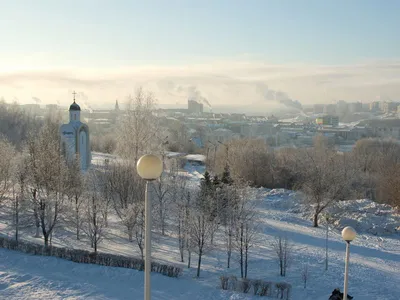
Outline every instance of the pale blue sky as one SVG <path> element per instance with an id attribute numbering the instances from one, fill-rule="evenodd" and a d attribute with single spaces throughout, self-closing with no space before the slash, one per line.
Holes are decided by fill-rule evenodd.
<path id="1" fill-rule="evenodd" d="M 400 23 L 400 0 L 337 0 L 333 1 L 313 0 L 211 0 L 196 1 L 185 0 L 63 0 L 1 0 L 0 5 L 0 64 L 4 66 L 31 66 L 115 67 L 141 64 L 148 65 L 201 63 L 208 60 L 231 59 L 245 55 L 273 63 L 295 63 L 344 64 L 373 59 L 391 59 L 400 57 L 400 41 L 399 37 Z"/>

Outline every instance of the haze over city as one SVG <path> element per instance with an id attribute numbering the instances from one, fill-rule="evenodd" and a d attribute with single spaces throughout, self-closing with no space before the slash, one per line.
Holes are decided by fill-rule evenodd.
<path id="1" fill-rule="evenodd" d="M 0 33 L 2 37 L 2 46 L 0 50 L 0 96 L 8 102 L 16 100 L 20 103 L 58 103 L 65 106 L 70 103 L 72 90 L 77 90 L 91 107 L 111 107 L 118 98 L 121 102 L 140 85 L 154 93 L 161 107 L 185 107 L 188 97 L 199 97 L 206 100 L 213 108 L 249 112 L 281 108 L 280 99 L 297 100 L 304 105 L 316 103 L 332 103 L 340 100 L 370 102 L 380 97 L 391 100 L 398 100 L 400 95 L 400 61 L 398 51 L 400 43 L 396 36 L 400 23 L 396 13 L 400 10 L 399 1 L 336 1 L 332 2 L 308 1 L 306 6 L 302 1 L 207 1 L 201 3 L 192 1 L 41 1 L 37 3 L 18 0 L 1 3 Z"/>

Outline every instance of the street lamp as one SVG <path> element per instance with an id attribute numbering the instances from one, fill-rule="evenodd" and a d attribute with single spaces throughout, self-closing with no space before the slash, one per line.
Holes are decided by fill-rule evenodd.
<path id="1" fill-rule="evenodd" d="M 350 242 L 354 240 L 356 236 L 356 232 L 352 227 L 348 226 L 342 230 L 342 237 L 345 242 L 346 240 L 346 251 L 345 268 L 344 285 L 343 300 L 347 300 L 348 286 L 348 272 L 349 264 L 350 246 Z"/>
<path id="2" fill-rule="evenodd" d="M 151 200 L 148 195 L 148 190 L 149 182 L 155 180 L 160 177 L 163 171 L 163 163 L 160 158 L 152 154 L 148 154 L 141 157 L 140 158 L 137 163 L 137 171 L 140 177 L 146 180 L 145 197 L 145 266 L 144 273 L 145 271 L 144 290 L 144 300 L 151 300 L 151 282 L 150 278 L 151 270 Z"/>

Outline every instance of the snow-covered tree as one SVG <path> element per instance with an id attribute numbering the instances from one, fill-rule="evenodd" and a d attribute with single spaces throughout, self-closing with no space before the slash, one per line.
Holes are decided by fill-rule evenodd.
<path id="1" fill-rule="evenodd" d="M 350 195 L 350 180 L 352 176 L 352 170 L 347 170 L 344 156 L 338 156 L 335 152 L 330 150 L 323 142 L 318 139 L 315 143 L 313 150 L 304 150 L 303 155 L 303 162 L 304 166 L 301 171 L 302 175 L 298 187 L 305 195 L 305 200 L 314 207 L 313 227 L 318 227 L 320 213 L 335 202 L 344 199 Z"/>
<path id="2" fill-rule="evenodd" d="M 236 225 L 235 232 L 235 248 L 237 249 L 239 256 L 239 262 L 241 273 L 241 278 L 247 278 L 248 270 L 248 266 L 249 252 L 250 248 L 254 246 L 255 240 L 255 235 L 257 231 L 257 223 L 254 199 L 252 199 L 248 192 L 246 188 L 242 186 L 238 186 L 236 190 L 237 195 L 238 199 L 237 206 L 237 211 L 233 213 L 236 219 L 235 224 Z"/>
<path id="3" fill-rule="evenodd" d="M 117 151 L 122 157 L 132 159 L 136 163 L 142 154 L 149 152 L 152 152 L 160 146 L 160 136 L 165 136 L 162 131 L 159 125 L 159 120 L 155 115 L 155 110 L 157 105 L 157 101 L 152 93 L 146 91 L 142 88 L 138 88 L 133 96 L 129 96 L 126 109 L 121 117 L 118 133 L 117 144 Z"/>
<path id="4" fill-rule="evenodd" d="M 152 186 L 153 203 L 152 203 L 156 210 L 157 214 L 156 224 L 159 226 L 162 235 L 165 235 L 166 228 L 167 224 L 166 221 L 168 217 L 169 213 L 169 208 L 171 200 L 171 193 L 173 193 L 173 187 L 175 174 L 170 172 L 168 173 L 163 173 L 160 178 L 156 181 L 152 183 L 151 188 Z"/>
<path id="5" fill-rule="evenodd" d="M 83 200 L 83 194 L 85 190 L 85 179 L 81 172 L 79 159 L 77 159 L 68 164 L 65 193 L 69 201 L 68 205 L 71 207 L 72 205 L 72 223 L 74 224 L 76 231 L 76 239 L 80 241 L 80 232 L 83 222 L 82 217 L 82 213 L 81 208 Z"/>
<path id="6" fill-rule="evenodd" d="M 92 170 L 88 176 L 87 181 L 88 181 L 88 185 L 87 197 L 85 197 L 84 208 L 84 213 L 83 230 L 89 238 L 91 246 L 97 254 L 98 245 L 104 237 L 104 230 L 106 226 L 106 221 L 104 211 L 106 208 L 106 203 L 102 196 L 102 183 L 97 176 L 99 176 L 98 171 Z"/>
<path id="7" fill-rule="evenodd" d="M 13 199 L 14 222 L 15 228 L 15 240 L 18 241 L 19 237 L 20 218 L 20 214 L 26 205 L 27 187 L 29 178 L 28 177 L 28 158 L 26 153 L 20 153 L 13 159 L 12 163 L 14 167 L 13 170 L 12 187 L 13 193 L 12 201 Z"/>
<path id="8" fill-rule="evenodd" d="M 58 123 L 54 122 L 50 119 L 46 119 L 45 123 L 38 135 L 33 135 L 29 138 L 27 149 L 31 191 L 34 214 L 36 222 L 40 224 L 45 246 L 48 246 L 49 239 L 59 219 L 60 213 L 63 210 L 64 202 L 65 182 L 67 177 L 67 168 L 64 160 L 61 155 L 60 140 L 58 127 Z"/>
<path id="9" fill-rule="evenodd" d="M 12 162 L 15 155 L 15 149 L 11 143 L 4 137 L 0 136 L 0 204 L 5 196 L 10 190 L 12 184 L 13 166 Z"/>
<path id="10" fill-rule="evenodd" d="M 118 162 L 113 163 L 110 167 L 108 179 L 111 199 L 113 200 L 114 207 L 117 214 L 120 219 L 122 224 L 126 227 L 129 241 L 133 242 L 134 231 L 139 215 L 143 205 L 145 193 L 145 187 L 144 182 L 138 175 L 133 161 L 125 161 L 120 163 Z"/>
<path id="11" fill-rule="evenodd" d="M 278 266 L 279 264 L 280 276 L 286 277 L 287 270 L 291 261 L 292 250 L 292 246 L 290 242 L 286 236 L 278 235 L 280 236 L 276 237 L 274 241 L 272 246 L 274 251 L 277 256 Z"/>

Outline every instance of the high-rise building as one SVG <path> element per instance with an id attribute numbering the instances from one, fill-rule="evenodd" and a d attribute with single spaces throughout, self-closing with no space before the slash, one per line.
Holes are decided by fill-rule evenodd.
<path id="1" fill-rule="evenodd" d="M 363 106 L 361 102 L 352 102 L 354 103 L 349 103 L 348 107 L 348 111 L 351 113 L 364 111 L 363 110 Z"/>
<path id="2" fill-rule="evenodd" d="M 336 114 L 336 105 L 334 104 L 328 104 L 324 106 L 323 113 L 328 114 Z"/>
<path id="3" fill-rule="evenodd" d="M 397 111 L 397 106 L 398 108 L 399 103 L 395 102 L 386 102 L 386 101 L 382 103 L 382 111 L 386 113 L 388 113 L 392 112 Z"/>
<path id="4" fill-rule="evenodd" d="M 319 114 L 323 113 L 324 109 L 324 105 L 322 104 L 314 104 L 313 107 L 313 113 L 315 114 Z"/>
<path id="5" fill-rule="evenodd" d="M 377 101 L 373 101 L 375 102 L 371 102 L 369 105 L 369 110 L 372 111 L 379 111 L 380 109 L 380 103 Z"/>

